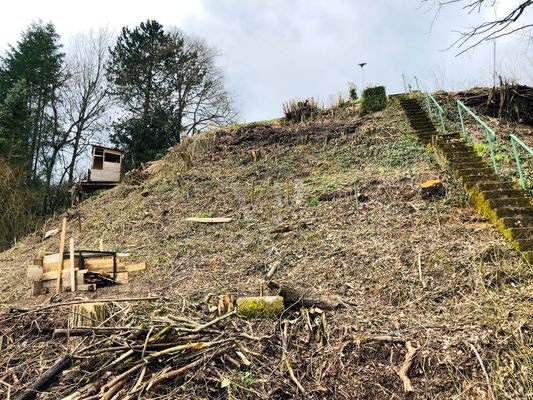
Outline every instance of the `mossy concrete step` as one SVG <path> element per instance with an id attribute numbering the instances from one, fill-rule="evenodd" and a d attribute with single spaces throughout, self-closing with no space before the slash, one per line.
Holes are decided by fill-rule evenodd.
<path id="1" fill-rule="evenodd" d="M 476 164 L 467 163 L 469 164 L 464 164 L 460 166 L 453 166 L 452 171 L 455 176 L 459 178 L 462 176 L 480 175 L 491 176 L 493 175 L 493 171 L 490 167 Z"/>
<path id="2" fill-rule="evenodd" d="M 432 122 L 432 121 L 427 115 L 419 114 L 409 114 L 408 117 L 409 121 L 412 122 L 428 122 L 426 121 Z"/>
<path id="3" fill-rule="evenodd" d="M 502 232 L 507 239 L 515 243 L 515 248 L 521 251 L 527 252 L 528 251 L 533 251 L 533 228 L 512 228 Z"/>
<path id="4" fill-rule="evenodd" d="M 426 120 L 417 120 L 415 121 L 411 120 L 408 122 L 412 125 L 410 126 L 434 126 L 432 121 Z"/>
<path id="5" fill-rule="evenodd" d="M 435 143 L 435 145 L 441 147 L 442 151 L 446 152 L 455 153 L 463 151 L 467 151 L 473 154 L 477 154 L 471 146 L 467 142 L 460 138 L 456 137 L 442 137 L 441 135 Z"/>
<path id="6" fill-rule="evenodd" d="M 417 129 L 427 129 L 436 130 L 436 129 L 433 124 L 423 122 L 425 123 L 412 123 L 410 124 L 412 128 Z"/>
<path id="7" fill-rule="evenodd" d="M 448 157 L 447 159 L 448 161 L 451 165 L 459 167 L 465 165 L 470 165 L 484 167 L 488 167 L 489 165 L 481 158 L 477 156 L 472 156 L 464 155 L 466 156 L 454 157 Z"/>
<path id="8" fill-rule="evenodd" d="M 478 190 L 482 191 L 503 190 L 513 189 L 517 189 L 517 187 L 514 183 L 506 181 L 499 181 L 497 182 L 480 182 L 477 186 Z"/>
<path id="9" fill-rule="evenodd" d="M 487 167 L 486 169 L 478 170 L 479 169 L 467 170 L 461 171 L 461 175 L 457 176 L 464 182 L 473 182 L 494 181 L 498 181 L 498 176 L 494 174 L 494 173 L 491 169 Z"/>
<path id="10" fill-rule="evenodd" d="M 477 190 L 478 184 L 488 182 L 498 182 L 498 180 L 485 177 L 485 176 L 474 175 L 472 176 L 463 176 L 461 177 L 461 181 L 469 193 L 473 190 Z"/>
<path id="11" fill-rule="evenodd" d="M 480 193 L 486 198 L 517 198 L 522 197 L 527 200 L 530 201 L 529 197 L 522 191 L 518 189 L 512 188 L 511 189 L 507 189 L 485 190 L 480 190 Z"/>
<path id="12" fill-rule="evenodd" d="M 502 225 L 509 229 L 514 228 L 533 228 L 533 216 L 528 217 L 526 216 L 517 216 L 501 218 L 499 221 Z"/>
<path id="13" fill-rule="evenodd" d="M 532 206 L 530 199 L 523 197 L 504 197 L 502 198 L 486 198 L 486 202 L 490 207 L 491 209 L 496 210 L 500 208 L 511 207 L 522 207 L 526 208 Z"/>
<path id="14" fill-rule="evenodd" d="M 502 207 L 493 211 L 496 216 L 496 220 L 507 218 L 514 218 L 518 217 L 522 218 L 533 217 L 533 208 L 525 207 Z"/>
<path id="15" fill-rule="evenodd" d="M 448 160 L 449 167 L 451 168 L 453 172 L 472 170 L 476 169 L 479 170 L 489 168 L 487 164 L 480 160 L 473 159 L 465 161 L 461 160 L 461 161 Z"/>

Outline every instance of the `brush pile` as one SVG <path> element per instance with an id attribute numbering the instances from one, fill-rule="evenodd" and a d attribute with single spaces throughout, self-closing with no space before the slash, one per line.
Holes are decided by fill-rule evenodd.
<path id="1" fill-rule="evenodd" d="M 285 117 L 288 121 L 295 122 L 302 122 L 309 119 L 319 111 L 316 100 L 313 98 L 309 98 L 303 101 L 297 100 L 291 100 L 283 104 L 283 110 Z"/>
<path id="2" fill-rule="evenodd" d="M 502 81 L 500 81 L 500 86 L 496 88 L 475 88 L 456 93 L 454 97 L 473 109 L 484 115 L 496 118 L 502 118 L 509 121 L 516 122 L 529 125 L 533 125 L 533 88 L 528 86 Z"/>
<path id="3" fill-rule="evenodd" d="M 98 303 L 100 323 L 89 323 L 84 326 L 70 326 L 71 322 L 84 320 L 75 316 L 81 305 L 94 309 L 94 303 L 77 301 L 27 310 L 16 310 L 4 315 L 0 324 L 3 351 L 12 354 L 2 360 L 0 379 L 4 385 L 0 388 L 3 398 L 84 400 L 99 399 L 157 398 L 162 399 L 199 398 L 257 398 L 282 399 L 306 393 L 296 375 L 292 365 L 291 353 L 294 345 L 306 347 L 305 354 L 323 351 L 329 338 L 325 312 L 313 308 L 286 315 L 286 319 L 278 321 L 266 320 L 256 332 L 251 323 L 238 317 L 234 309 L 218 316 L 213 308 L 205 304 L 176 303 L 164 298 L 148 297 Z M 272 380 L 256 380 L 255 376 L 272 376 Z M 92 312 L 93 322 L 98 314 Z"/>

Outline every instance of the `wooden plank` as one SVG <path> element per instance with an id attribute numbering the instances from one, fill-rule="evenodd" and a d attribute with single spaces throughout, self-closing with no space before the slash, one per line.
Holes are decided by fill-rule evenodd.
<path id="1" fill-rule="evenodd" d="M 77 285 L 77 290 L 80 291 L 87 291 L 91 292 L 96 291 L 96 284 L 84 284 L 80 285 Z"/>
<path id="2" fill-rule="evenodd" d="M 56 294 L 59 294 L 61 290 L 62 276 L 63 263 L 62 263 L 64 251 L 65 242 L 66 230 L 66 225 L 67 221 L 65 216 L 63 219 L 62 225 L 61 236 L 60 244 L 59 257 L 60 265 L 58 271 L 57 285 Z"/>
<path id="3" fill-rule="evenodd" d="M 143 270 L 146 268 L 146 263 L 144 262 L 140 263 L 127 265 L 125 267 L 126 271 L 131 272 L 133 272 Z"/>
<path id="4" fill-rule="evenodd" d="M 112 270 L 113 264 L 112 257 L 110 258 L 102 258 L 84 259 L 84 267 L 90 270 L 97 270 L 103 268 L 111 268 Z M 43 267 L 44 272 L 58 271 L 59 266 L 59 262 L 45 265 Z M 67 259 L 63 261 L 63 269 L 70 269 L 70 261 Z M 123 267 L 127 264 L 123 261 L 119 262 L 117 258 L 117 268 Z M 79 257 L 75 255 L 75 266 L 78 267 L 79 263 L 78 261 Z"/>
<path id="5" fill-rule="evenodd" d="M 74 249 L 74 239 L 70 238 L 70 247 L 69 251 L 70 257 L 70 287 L 72 292 L 76 292 L 76 274 L 75 270 Z"/>
<path id="6" fill-rule="evenodd" d="M 43 273 L 40 280 L 43 281 L 56 280 L 57 278 L 57 272 L 55 271 L 50 271 L 52 272 L 47 272 Z M 77 268 L 75 268 L 76 276 L 76 281 L 79 282 L 83 282 L 83 275 L 90 271 L 86 270 L 80 270 Z M 63 272 L 63 279 L 66 279 L 70 281 L 70 270 L 66 269 Z"/>
<path id="7" fill-rule="evenodd" d="M 33 281 L 32 284 L 32 296 L 37 296 L 41 294 L 43 287 L 43 283 L 40 281 Z"/>
<path id="8" fill-rule="evenodd" d="M 205 218 L 193 217 L 189 218 L 184 219 L 188 222 L 205 223 L 227 223 L 232 221 L 232 218 L 226 217 Z"/>

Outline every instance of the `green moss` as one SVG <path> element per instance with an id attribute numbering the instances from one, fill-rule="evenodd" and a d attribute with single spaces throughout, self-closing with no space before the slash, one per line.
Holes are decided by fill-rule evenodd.
<path id="1" fill-rule="evenodd" d="M 283 297 L 279 296 L 265 296 L 263 297 L 243 297 L 237 299 L 237 311 L 238 315 L 249 318 L 272 318 L 280 314 L 285 310 Z"/>

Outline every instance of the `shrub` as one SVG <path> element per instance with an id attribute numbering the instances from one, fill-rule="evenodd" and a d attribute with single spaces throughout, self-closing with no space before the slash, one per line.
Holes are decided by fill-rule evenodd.
<path id="1" fill-rule="evenodd" d="M 354 101 L 358 100 L 357 89 L 357 88 L 354 84 L 350 84 L 349 89 L 349 96 L 350 100 Z"/>
<path id="2" fill-rule="evenodd" d="M 366 88 L 363 92 L 361 100 L 361 110 L 366 113 L 370 113 L 374 112 L 379 111 L 385 108 L 387 104 L 387 98 L 384 86 L 379 86 L 373 87 Z"/>
<path id="3" fill-rule="evenodd" d="M 2 251 L 13 243 L 13 241 L 34 229 L 40 218 L 35 214 L 35 210 L 39 208 L 42 200 L 39 196 L 36 190 L 32 191 L 25 183 L 25 176 L 24 172 L 11 167 L 0 157 L 0 207 L 2 211 L 0 213 L 0 251 Z"/>
<path id="4" fill-rule="evenodd" d="M 291 100 L 283 104 L 283 110 L 286 120 L 296 122 L 301 122 L 312 117 L 312 116 L 318 112 L 318 108 L 316 100 L 313 98 L 309 98 L 303 101 L 297 100 Z"/>

